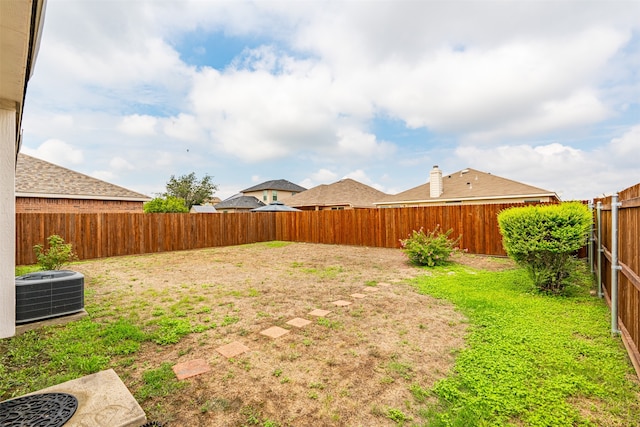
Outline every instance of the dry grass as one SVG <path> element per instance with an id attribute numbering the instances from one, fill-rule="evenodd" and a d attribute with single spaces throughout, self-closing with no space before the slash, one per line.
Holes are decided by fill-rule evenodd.
<path id="1" fill-rule="evenodd" d="M 417 293 L 402 280 L 428 272 L 408 265 L 401 250 L 296 243 L 292 244 L 271 243 L 90 261 L 72 267 L 85 275 L 88 305 L 96 319 L 131 318 L 150 329 L 160 317 L 185 318 L 207 330 L 189 334 L 173 345 L 160 345 L 148 342 L 133 356 L 114 361 L 113 367 L 134 394 L 142 385 L 142 373 L 166 363 L 173 364 L 199 358 L 205 359 L 212 368 L 210 372 L 185 380 L 185 387 L 171 396 L 150 398 L 140 403 L 149 418 L 175 426 L 230 426 L 255 425 L 304 426 L 373 426 L 396 425 L 389 415 L 389 409 L 398 410 L 415 421 L 419 420 L 418 407 L 409 387 L 428 389 L 451 369 L 457 350 L 461 348 L 466 329 L 465 319 L 449 305 Z M 227 360 L 215 351 L 217 347 L 237 340 L 252 350 L 236 358 Z M 456 261 L 478 264 L 486 268 L 503 268 L 510 265 L 503 260 L 464 256 Z M 265 337 L 258 332 L 274 325 L 290 329 L 290 333 L 276 340 Z M 294 317 L 306 318 L 314 322 L 300 329 L 285 324 Z M 306 314 L 317 308 L 333 311 L 325 320 L 314 319 Z M 340 299 L 354 301 L 349 307 L 334 307 L 331 302 Z M 368 295 L 363 299 L 354 299 L 349 295 L 358 292 Z M 386 288 L 380 282 L 392 284 Z"/>

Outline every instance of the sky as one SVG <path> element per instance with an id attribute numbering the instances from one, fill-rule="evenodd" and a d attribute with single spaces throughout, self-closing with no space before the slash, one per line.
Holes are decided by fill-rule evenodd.
<path id="1" fill-rule="evenodd" d="M 153 197 L 163 192 L 170 177 L 194 173 L 200 178 L 209 175 L 218 186 L 215 195 L 223 199 L 266 180 L 285 179 L 308 188 L 349 177 L 392 195 L 427 182 L 433 164 L 448 174 L 470 167 L 558 193 L 563 200 L 586 200 L 625 189 L 640 182 L 640 1 L 395 0 L 358 1 L 48 0 L 42 37 L 34 73 L 28 85 L 23 122 L 22 152 Z"/>

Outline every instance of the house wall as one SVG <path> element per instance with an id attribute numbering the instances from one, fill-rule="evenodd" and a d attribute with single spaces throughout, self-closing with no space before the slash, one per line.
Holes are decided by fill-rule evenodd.
<path id="1" fill-rule="evenodd" d="M 15 197 L 16 213 L 40 212 L 47 213 L 83 213 L 106 212 L 120 212 L 143 213 L 143 202 L 135 201 L 102 200 L 68 199 L 29 197 Z"/>
<path id="2" fill-rule="evenodd" d="M 558 201 L 554 198 L 546 196 L 544 197 L 518 198 L 508 199 L 503 198 L 501 199 L 483 199 L 454 201 L 440 202 L 435 201 L 427 202 L 403 203 L 378 204 L 379 208 L 391 208 L 409 207 L 432 206 L 465 205 L 501 204 L 508 203 L 552 203 Z"/>
<path id="3" fill-rule="evenodd" d="M 15 333 L 15 245 L 15 208 L 14 199 L 15 177 L 16 127 L 16 117 L 15 102 L 13 108 L 3 108 L 6 104 L 0 99 L 0 338 L 12 337 Z"/>
<path id="4" fill-rule="evenodd" d="M 321 211 L 342 210 L 365 209 L 369 209 L 371 208 L 354 207 L 350 205 L 331 205 L 329 206 L 294 206 L 298 209 L 305 211 L 313 210 L 316 211 Z"/>
<path id="5" fill-rule="evenodd" d="M 295 193 L 289 191 L 277 190 L 266 190 L 266 195 L 262 189 L 258 191 L 248 192 L 244 192 L 243 195 L 248 196 L 253 196 L 267 205 L 275 201 L 273 197 L 275 191 L 276 195 L 277 201 L 284 202 L 282 203 L 287 204 L 287 202 Z"/>

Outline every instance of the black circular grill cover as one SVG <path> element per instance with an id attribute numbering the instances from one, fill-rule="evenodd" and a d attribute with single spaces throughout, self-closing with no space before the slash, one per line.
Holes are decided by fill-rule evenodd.
<path id="1" fill-rule="evenodd" d="M 64 393 L 44 393 L 42 394 L 36 394 L 5 401 L 0 403 L 0 427 L 61 427 L 72 417 L 76 410 L 78 405 L 77 397 Z"/>

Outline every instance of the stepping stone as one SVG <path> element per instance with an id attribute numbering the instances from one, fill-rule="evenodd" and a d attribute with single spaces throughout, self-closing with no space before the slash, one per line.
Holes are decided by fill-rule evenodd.
<path id="1" fill-rule="evenodd" d="M 241 343 L 236 341 L 220 347 L 216 349 L 220 354 L 227 358 L 231 358 L 237 356 L 250 350 L 249 348 L 245 346 Z"/>
<path id="2" fill-rule="evenodd" d="M 331 313 L 331 311 L 319 309 L 316 309 L 307 314 L 318 317 L 323 317 Z"/>
<path id="3" fill-rule="evenodd" d="M 384 287 L 388 287 L 392 285 L 389 283 L 384 282 L 380 282 L 379 281 L 378 286 Z"/>
<path id="4" fill-rule="evenodd" d="M 361 299 L 366 297 L 366 295 L 365 294 L 357 293 L 353 293 L 355 294 L 351 294 L 350 296 L 357 299 Z"/>
<path id="5" fill-rule="evenodd" d="M 289 325 L 296 327 L 301 328 L 313 322 L 310 321 L 302 318 L 295 318 L 285 323 Z"/>
<path id="6" fill-rule="evenodd" d="M 362 289 L 364 290 L 362 291 L 367 292 L 377 292 L 379 289 L 375 287 L 366 287 Z"/>
<path id="7" fill-rule="evenodd" d="M 331 303 L 337 306 L 342 307 L 347 306 L 352 304 L 353 303 L 349 301 L 339 300 Z"/>
<path id="8" fill-rule="evenodd" d="M 276 326 L 274 326 L 260 332 L 260 334 L 267 336 L 271 338 L 277 338 L 282 336 L 290 332 L 289 330 Z"/>
<path id="9" fill-rule="evenodd" d="M 203 359 L 196 359 L 189 361 L 185 362 L 176 364 L 172 368 L 178 380 L 181 380 L 198 375 L 208 372 L 212 369 L 207 362 Z"/>

